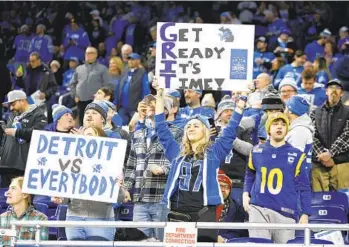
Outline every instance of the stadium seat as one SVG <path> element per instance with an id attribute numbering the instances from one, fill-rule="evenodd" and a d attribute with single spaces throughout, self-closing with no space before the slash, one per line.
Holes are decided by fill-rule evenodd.
<path id="1" fill-rule="evenodd" d="M 334 243 L 330 241 L 319 239 L 311 238 L 311 244 L 321 244 L 334 245 Z M 288 241 L 287 244 L 303 244 L 304 242 L 304 238 L 302 237 L 295 237 L 297 238 Z"/>
<path id="2" fill-rule="evenodd" d="M 6 202 L 7 199 L 5 195 L 5 192 L 8 191 L 8 188 L 0 188 L 0 204 L 1 208 L 5 210 L 8 206 L 8 204 Z"/>
<path id="3" fill-rule="evenodd" d="M 275 243 L 272 240 L 263 238 L 250 238 L 246 237 L 244 238 L 236 238 L 230 239 L 226 242 L 229 243 Z"/>
<path id="4" fill-rule="evenodd" d="M 48 206 L 46 204 L 37 202 L 34 202 L 33 204 L 35 209 L 40 212 L 46 215 L 47 215 L 48 211 Z"/>
<path id="5" fill-rule="evenodd" d="M 343 207 L 344 211 L 348 214 L 348 198 L 346 194 L 341 192 L 338 192 L 333 191 L 329 192 L 313 192 L 312 195 L 312 202 L 311 202 L 313 206 L 319 205 L 324 206 L 338 206 Z"/>
<path id="6" fill-rule="evenodd" d="M 59 205 L 57 208 L 57 213 L 56 213 L 58 222 L 59 221 L 64 221 L 66 218 L 67 209 L 67 205 Z M 57 240 L 66 240 L 65 228 L 64 227 L 61 227 L 57 228 Z"/>
<path id="7" fill-rule="evenodd" d="M 119 220 L 124 221 L 132 221 L 133 219 L 133 203 L 123 203 L 119 208 Z"/>
<path id="8" fill-rule="evenodd" d="M 343 207 L 331 206 L 312 206 L 311 216 L 309 218 L 309 222 L 312 223 L 327 223 L 342 224 L 346 224 L 347 222 L 347 216 L 345 212 L 342 208 Z"/>
<path id="9" fill-rule="evenodd" d="M 57 204 L 56 204 L 51 201 L 51 197 L 47 196 L 37 195 L 36 194 L 32 202 L 37 203 L 35 202 L 46 204 L 48 207 L 48 211 L 47 215 L 49 219 L 50 218 L 55 215 L 57 207 Z"/>

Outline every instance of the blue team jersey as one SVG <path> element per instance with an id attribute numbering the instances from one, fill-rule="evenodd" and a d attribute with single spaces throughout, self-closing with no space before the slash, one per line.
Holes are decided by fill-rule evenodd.
<path id="1" fill-rule="evenodd" d="M 324 46 L 320 45 L 316 40 L 311 43 L 307 44 L 304 51 L 307 57 L 308 61 L 313 62 L 317 57 L 324 56 Z"/>
<path id="2" fill-rule="evenodd" d="M 259 74 L 264 72 L 269 73 L 269 70 L 266 69 L 263 64 L 259 65 L 256 62 L 257 59 L 262 59 L 264 63 L 265 62 L 270 62 L 270 64 L 275 57 L 275 55 L 271 52 L 265 52 L 255 51 L 254 54 L 253 74 L 253 79 L 256 79 Z"/>
<path id="3" fill-rule="evenodd" d="M 297 218 L 299 214 L 297 205 L 299 192 L 301 197 L 301 206 L 303 214 L 309 214 L 311 205 L 311 191 L 306 162 L 306 154 L 302 152 L 288 143 L 277 148 L 271 146 L 269 140 L 264 144 L 254 147 L 250 155 L 247 169 L 245 179 L 244 191 L 250 193 L 251 199 L 250 203 L 256 205 L 274 210 L 287 217 Z"/>
<path id="4" fill-rule="evenodd" d="M 330 76 L 329 75 L 325 70 L 320 70 L 322 71 L 317 72 L 315 80 L 317 82 L 324 85 L 325 87 L 330 79 Z"/>
<path id="5" fill-rule="evenodd" d="M 293 64 L 287 64 L 280 68 L 280 69 L 275 79 L 274 80 L 274 87 L 278 89 L 279 85 L 283 78 L 288 77 L 293 77 L 296 82 L 298 87 L 300 87 L 302 81 L 301 78 L 301 74 L 305 68 L 302 66 L 295 67 L 291 65 Z"/>

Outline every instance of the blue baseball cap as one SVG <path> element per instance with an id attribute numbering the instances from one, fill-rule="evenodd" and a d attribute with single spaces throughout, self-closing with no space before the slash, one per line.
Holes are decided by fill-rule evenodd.
<path id="1" fill-rule="evenodd" d="M 168 96 L 169 95 L 176 98 L 181 98 L 181 95 L 179 91 L 177 90 L 171 90 L 168 92 Z"/>
<path id="2" fill-rule="evenodd" d="M 280 31 L 280 35 L 283 34 L 285 34 L 289 36 L 291 35 L 291 31 L 289 29 L 285 28 Z"/>
<path id="3" fill-rule="evenodd" d="M 79 63 L 79 59 L 76 57 L 70 57 L 69 59 L 70 61 L 74 61 L 78 63 Z"/>
<path id="4" fill-rule="evenodd" d="M 141 56 L 139 54 L 135 53 L 130 53 L 132 54 L 129 54 L 128 58 L 131 59 L 135 60 L 140 59 L 141 59 Z"/>

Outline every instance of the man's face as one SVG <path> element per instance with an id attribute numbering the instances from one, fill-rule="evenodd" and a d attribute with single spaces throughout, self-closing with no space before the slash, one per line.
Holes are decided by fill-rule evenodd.
<path id="1" fill-rule="evenodd" d="M 265 49 L 267 47 L 267 43 L 260 41 L 258 41 L 256 47 L 257 45 L 257 49 L 260 50 Z"/>
<path id="2" fill-rule="evenodd" d="M 44 31 L 43 27 L 39 26 L 37 26 L 36 30 L 36 34 L 40 35 L 40 33 L 41 35 Z"/>
<path id="3" fill-rule="evenodd" d="M 200 102 L 200 93 L 199 95 L 196 91 L 189 89 L 184 91 L 185 100 L 186 104 L 190 106 L 195 104 L 199 102 Z"/>
<path id="4" fill-rule="evenodd" d="M 266 76 L 261 75 L 257 76 L 257 77 L 255 81 L 256 87 L 258 89 L 262 89 L 268 86 L 269 82 L 268 78 Z"/>
<path id="5" fill-rule="evenodd" d="M 71 27 L 73 31 L 77 31 L 79 27 L 77 23 L 73 22 L 72 24 L 71 22 Z"/>
<path id="6" fill-rule="evenodd" d="M 280 97 L 283 102 L 285 102 L 290 98 L 295 95 L 297 95 L 297 91 L 293 87 L 289 85 L 287 85 L 283 86 L 280 90 Z"/>
<path id="7" fill-rule="evenodd" d="M 130 48 L 125 48 L 127 49 L 123 49 L 122 52 L 122 58 L 124 61 L 128 61 L 128 56 L 132 53 L 132 49 Z"/>
<path id="8" fill-rule="evenodd" d="M 137 68 L 139 66 L 140 62 L 140 60 L 138 59 L 130 59 L 129 58 L 128 63 L 129 68 Z"/>
<path id="9" fill-rule="evenodd" d="M 233 110 L 229 109 L 224 110 L 221 114 L 220 117 L 219 117 L 222 122 L 224 123 L 228 123 L 233 113 Z"/>
<path id="10" fill-rule="evenodd" d="M 104 52 L 106 50 L 105 46 L 106 45 L 102 42 L 98 44 L 98 51 L 100 52 Z"/>
<path id="11" fill-rule="evenodd" d="M 84 127 L 96 127 L 103 128 L 104 122 L 104 120 L 100 113 L 95 110 L 91 109 L 87 109 L 89 110 L 85 111 L 83 122 Z"/>
<path id="12" fill-rule="evenodd" d="M 270 136 L 273 140 L 277 142 L 281 142 L 285 137 L 287 133 L 286 130 L 286 123 L 281 119 L 277 119 L 271 123 L 270 130 Z"/>
<path id="13" fill-rule="evenodd" d="M 36 68 L 41 65 L 41 60 L 36 57 L 37 56 L 30 56 L 29 59 L 30 66 L 33 68 Z"/>
<path id="14" fill-rule="evenodd" d="M 70 60 L 69 63 L 69 68 L 74 69 L 77 67 L 78 63 L 76 61 Z"/>
<path id="15" fill-rule="evenodd" d="M 307 91 L 311 91 L 313 89 L 315 82 L 315 78 L 311 78 L 307 79 L 306 78 L 302 78 L 302 84 L 303 88 Z"/>
<path id="16" fill-rule="evenodd" d="M 269 109 L 271 110 L 266 110 L 265 112 L 267 115 L 268 118 L 271 114 L 279 112 L 283 112 L 281 110 L 277 109 Z"/>
<path id="17" fill-rule="evenodd" d="M 156 114 L 155 113 L 156 100 L 152 100 L 147 103 L 146 112 L 147 117 L 152 117 Z"/>
<path id="18" fill-rule="evenodd" d="M 230 192 L 230 186 L 226 183 L 220 181 L 220 183 L 219 181 L 220 187 L 224 200 L 227 200 L 229 198 L 231 190 Z"/>
<path id="19" fill-rule="evenodd" d="M 94 100 L 100 101 L 105 100 L 105 95 L 104 91 L 100 90 L 98 90 L 94 96 Z"/>
<path id="20" fill-rule="evenodd" d="M 15 101 L 11 103 L 10 104 L 10 110 L 15 113 L 21 114 L 23 111 L 23 104 L 24 104 L 23 100 L 18 100 L 16 101 Z"/>
<path id="21" fill-rule="evenodd" d="M 289 37 L 287 34 L 281 34 L 280 37 L 280 39 L 284 42 L 288 41 Z"/>
<path id="22" fill-rule="evenodd" d="M 304 56 L 296 57 L 295 60 L 298 65 L 299 66 L 303 66 L 305 63 L 307 59 L 306 55 L 302 55 Z"/>
<path id="23" fill-rule="evenodd" d="M 343 95 L 343 91 L 340 86 L 336 85 L 331 85 L 326 89 L 326 93 L 328 97 L 328 101 L 333 105 L 339 104 L 338 103 Z"/>
<path id="24" fill-rule="evenodd" d="M 57 125 L 59 125 L 62 129 L 69 130 L 74 127 L 75 123 L 74 119 L 72 115 L 73 114 L 67 113 L 66 113 L 57 121 Z"/>
<path id="25" fill-rule="evenodd" d="M 20 203 L 25 199 L 27 195 L 22 193 L 22 190 L 18 182 L 16 180 L 12 182 L 11 183 L 8 190 L 5 194 L 5 195 L 7 198 L 6 203 L 12 206 Z"/>
<path id="26" fill-rule="evenodd" d="M 94 63 L 96 61 L 97 57 L 97 51 L 93 48 L 87 48 L 86 52 L 85 53 L 85 59 L 87 63 Z"/>

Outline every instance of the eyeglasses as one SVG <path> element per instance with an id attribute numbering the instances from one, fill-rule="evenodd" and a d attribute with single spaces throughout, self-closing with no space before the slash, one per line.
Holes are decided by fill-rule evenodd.
<path id="1" fill-rule="evenodd" d="M 96 54 L 96 52 L 86 52 L 87 55 Z"/>
<path id="2" fill-rule="evenodd" d="M 220 185 L 220 188 L 226 190 L 230 190 L 230 186 L 228 185 Z"/>
<path id="3" fill-rule="evenodd" d="M 281 90 L 280 93 L 282 94 L 286 94 L 291 93 L 297 91 L 295 90 Z"/>
<path id="4" fill-rule="evenodd" d="M 35 63 L 37 60 L 35 59 L 30 59 L 29 62 L 31 64 Z"/>

